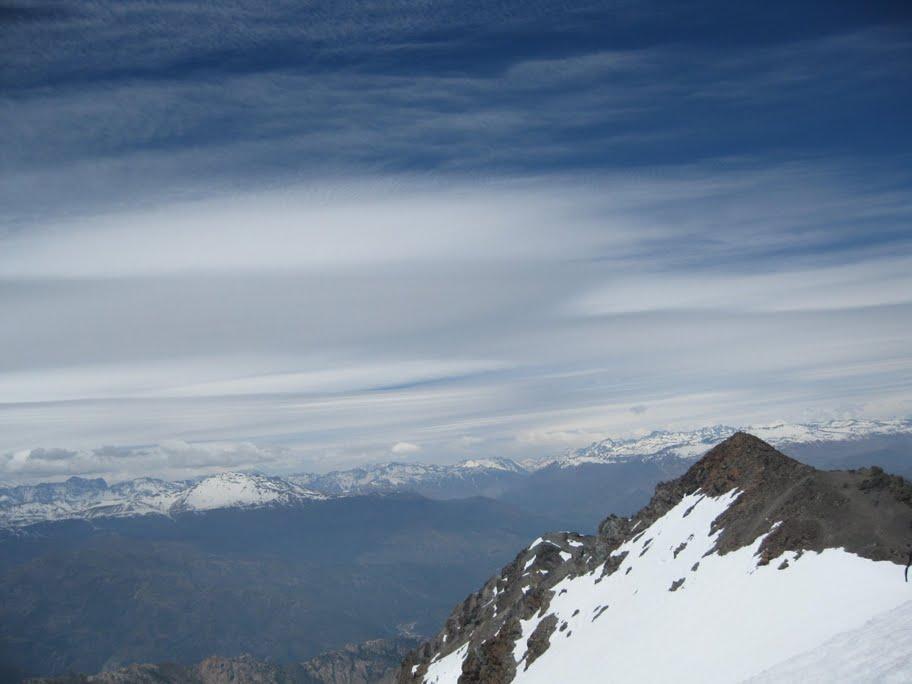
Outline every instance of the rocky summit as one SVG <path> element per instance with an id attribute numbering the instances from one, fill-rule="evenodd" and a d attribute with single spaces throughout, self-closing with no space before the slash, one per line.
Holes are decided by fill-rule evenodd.
<path id="1" fill-rule="evenodd" d="M 608 516 L 592 536 L 561 532 L 538 537 L 496 576 L 455 608 L 440 633 L 406 657 L 399 675 L 400 684 L 457 682 L 654 681 L 733 682 L 768 678 L 786 670 L 804 679 L 825 652 L 842 639 L 864 644 L 865 636 L 886 631 L 905 615 L 902 606 L 912 598 L 912 586 L 904 579 L 912 541 L 912 484 L 875 467 L 846 471 L 820 471 L 790 458 L 757 437 L 740 431 L 710 450 L 680 478 L 660 484 L 648 505 L 631 517 Z M 846 671 L 889 667 L 889 676 L 912 677 L 912 657 L 865 662 L 858 659 L 876 659 L 877 649 L 862 649 Z"/>

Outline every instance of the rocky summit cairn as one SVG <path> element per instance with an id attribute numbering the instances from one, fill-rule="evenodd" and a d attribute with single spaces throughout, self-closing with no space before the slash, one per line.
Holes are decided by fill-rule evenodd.
<path id="1" fill-rule="evenodd" d="M 841 548 L 864 559 L 900 563 L 897 576 L 900 583 L 912 540 L 912 484 L 875 467 L 849 471 L 820 471 L 792 459 L 753 435 L 738 432 L 711 449 L 681 477 L 658 485 L 649 504 L 631 518 L 610 515 L 601 524 L 596 535 L 589 536 L 563 532 L 544 535 L 517 555 L 514 561 L 454 609 L 441 632 L 407 657 L 399 674 L 400 684 L 423 681 L 429 666 L 458 651 L 461 664 L 459 682 L 507 683 L 544 653 L 555 635 L 570 637 L 568 623 L 560 623 L 549 614 L 549 606 L 558 594 L 554 587 L 562 581 L 594 573 L 598 583 L 618 570 L 627 553 L 612 553 L 623 545 L 638 541 L 643 532 L 688 497 L 697 501 L 732 495 L 733 501 L 711 522 L 713 545 L 704 555 L 724 556 L 764 538 L 755 553 L 758 568 L 790 551 L 797 553 Z M 533 618 L 539 621 L 531 635 L 524 635 L 521 623 L 532 624 Z M 683 579 L 667 588 L 671 593 L 680 589 Z M 597 606 L 592 620 L 600 619 L 604 609 Z M 517 646 L 521 635 L 525 640 L 521 648 Z M 699 561 L 690 569 L 698 572 Z"/>

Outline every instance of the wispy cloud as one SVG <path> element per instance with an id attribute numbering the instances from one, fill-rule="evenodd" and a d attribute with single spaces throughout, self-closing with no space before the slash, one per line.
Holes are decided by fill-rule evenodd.
<path id="1" fill-rule="evenodd" d="M 398 442 L 392 446 L 390 450 L 393 454 L 402 455 L 414 454 L 421 451 L 421 447 L 416 444 L 408 442 Z"/>
<path id="2" fill-rule="evenodd" d="M 6 450 L 59 447 L 90 452 L 100 444 L 226 440 L 295 445 L 297 463 L 326 467 L 384 456 L 407 430 L 433 460 L 465 456 L 467 435 L 479 440 L 474 450 L 515 453 L 616 430 L 698 420 L 747 421 L 878 400 L 878 411 L 904 412 L 912 377 L 906 364 L 910 319 L 908 202 L 894 193 L 887 179 L 832 165 L 791 164 L 716 172 L 708 168 L 671 169 L 645 177 L 615 174 L 438 184 L 401 178 L 341 187 L 325 184 L 99 216 L 94 221 L 56 221 L 6 238 L 0 259 L 4 311 L 29 325 L 1 329 L 0 419 Z M 891 383 L 871 386 L 890 367 Z M 545 439 L 518 439 L 521 434 L 559 435 Z M 860 222 L 868 227 L 862 239 L 852 227 Z"/>
<path id="3" fill-rule="evenodd" d="M 271 24 L 245 30 L 227 52 L 206 42 L 224 42 L 236 29 L 218 37 L 186 28 L 230 21 L 231 11 L 215 12 L 190 3 L 185 11 L 174 9 L 155 20 L 169 36 L 148 35 L 149 5 L 127 3 L 107 29 L 103 3 L 87 4 L 92 21 L 73 19 L 52 24 L 54 40 L 44 70 L 36 71 L 34 49 L 9 47 L 10 57 L 31 62 L 15 70 L 2 111 L 0 168 L 17 171 L 2 198 L 7 215 L 31 216 L 36 208 L 22 196 L 42 195 L 43 211 L 71 211 L 87 204 L 140 201 L 151 196 L 265 184 L 302 175 L 359 173 L 373 176 L 404 171 L 498 175 L 632 167 L 747 156 L 874 155 L 881 160 L 901 149 L 901 120 L 893 115 L 903 65 L 912 55 L 912 35 L 903 29 L 872 26 L 741 46 L 644 41 L 613 48 L 607 38 L 555 51 L 512 48 L 476 56 L 479 47 L 420 11 L 418 21 L 427 32 L 444 31 L 437 41 L 423 43 L 409 20 L 399 30 L 416 49 L 395 51 L 360 19 L 347 29 L 346 18 Z M 329 34 L 352 31 L 370 34 L 346 43 L 348 54 L 322 60 L 320 47 L 306 48 L 316 24 Z M 463 69 L 428 68 L 421 55 L 423 49 L 453 49 Z M 115 69 L 103 48 L 88 53 L 77 48 L 92 30 L 92 40 L 134 46 L 120 54 Z M 873 106 L 884 113 L 873 136 L 865 114 Z M 276 32 L 298 48 L 266 50 L 261 43 L 276 44 Z M 31 31 L 51 31 L 43 23 L 11 38 L 25 41 Z M 403 16 L 384 6 L 393 25 Z M 56 72 L 59 85 L 38 84 Z M 821 108 L 823 101 L 838 103 L 838 109 Z M 578 33 L 579 23 L 561 14 Z"/>
<path id="4" fill-rule="evenodd" d="M 900 257 L 888 257 L 845 265 L 760 273 L 704 272 L 655 275 L 647 273 L 619 280 L 581 298 L 571 306 L 571 310 L 579 314 L 602 315 L 663 310 L 715 310 L 774 312 L 844 309 L 912 303 L 912 255 Z"/>
<path id="5" fill-rule="evenodd" d="M 106 447 L 78 450 L 50 449 L 32 449 L 0 454 L 0 470 L 5 476 L 21 481 L 55 480 L 71 476 L 102 476 L 112 480 L 130 479 L 140 474 L 171 479 L 186 479 L 202 474 L 227 470 L 260 469 L 274 467 L 276 463 L 290 460 L 288 451 L 277 447 L 262 447 L 247 443 L 223 443 L 189 444 L 176 439 L 158 445 L 145 447 Z"/>
<path id="6" fill-rule="evenodd" d="M 710 1 L 698 12 L 662 3 L 434 2 L 176 3 L 94 0 L 65 8 L 28 3 L 0 19 L 0 311 L 0 477 L 62 476 L 68 473 L 190 473 L 227 465 L 281 470 L 340 467 L 420 444 L 422 458 L 445 461 L 481 452 L 527 456 L 614 432 L 716 421 L 738 423 L 848 411 L 912 413 L 908 340 L 912 331 L 912 246 L 906 75 L 912 52 L 910 28 L 872 7 L 829 11 L 792 3 L 738 8 Z"/>

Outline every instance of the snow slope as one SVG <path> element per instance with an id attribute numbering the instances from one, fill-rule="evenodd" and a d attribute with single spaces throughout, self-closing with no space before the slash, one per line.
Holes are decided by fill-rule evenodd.
<path id="1" fill-rule="evenodd" d="M 526 648 L 522 638 L 516 642 L 517 682 L 594 681 L 687 682 L 735 682 L 759 673 L 781 661 L 818 646 L 842 632 L 860 627 L 868 620 L 911 599 L 912 589 L 903 580 L 903 567 L 893 563 L 871 561 L 838 549 L 800 555 L 791 551 L 761 567 L 756 554 L 764 538 L 731 553 L 703 555 L 713 548 L 720 531 L 711 529 L 713 521 L 739 496 L 737 490 L 713 499 L 694 492 L 612 556 L 626 555 L 618 570 L 600 580 L 601 570 L 557 583 L 548 614 L 555 615 L 564 631 L 553 632 L 550 648 L 525 669 Z M 521 625 L 526 639 L 545 615 L 538 615 Z M 789 567 L 778 569 L 786 559 Z M 672 586 L 684 580 L 673 592 Z"/>
<path id="2" fill-rule="evenodd" d="M 852 682 L 876 682 L 896 684 L 912 682 L 912 600 L 878 615 L 859 628 L 841 633 L 809 651 L 793 657 L 747 680 L 751 684 L 771 684 L 785 682 L 800 682 L 810 684 L 828 684 L 839 681 Z"/>

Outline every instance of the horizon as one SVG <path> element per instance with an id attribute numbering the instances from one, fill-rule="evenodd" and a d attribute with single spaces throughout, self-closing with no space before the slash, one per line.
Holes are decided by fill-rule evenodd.
<path id="1" fill-rule="evenodd" d="M 887 432 L 873 430 L 861 433 L 861 437 L 850 435 L 823 441 L 842 441 L 912 434 L 912 416 L 875 419 L 860 417 L 847 417 L 800 423 L 774 421 L 764 424 L 734 426 L 722 424 L 696 426 L 689 429 L 661 429 L 643 430 L 625 435 L 612 435 L 576 446 L 569 446 L 558 452 L 515 458 L 493 454 L 478 454 L 455 461 L 438 461 L 416 452 L 410 459 L 407 454 L 393 454 L 387 460 L 361 461 L 322 471 L 295 468 L 293 457 L 272 467 L 251 466 L 227 467 L 199 467 L 190 472 L 179 474 L 166 468 L 152 469 L 139 474 L 122 474 L 106 471 L 58 474 L 17 479 L 0 479 L 0 487 L 34 486 L 42 484 L 59 484 L 73 479 L 102 480 L 109 486 L 138 479 L 150 479 L 181 483 L 194 482 L 222 474 L 245 474 L 279 478 L 307 475 L 321 476 L 390 466 L 441 467 L 457 467 L 469 462 L 508 461 L 530 472 L 562 456 L 571 456 L 606 442 L 612 442 L 619 445 L 634 444 L 650 437 L 666 435 L 684 435 L 722 430 L 746 433 L 772 443 L 792 443 L 787 436 L 775 439 L 773 429 L 783 427 L 823 427 L 835 424 L 872 423 L 882 426 L 898 423 L 909 428 L 905 431 Z M 212 448 L 215 454 L 230 452 L 239 448 L 254 448 L 247 444 L 216 445 L 176 445 L 186 449 L 204 446 Z M 160 456 L 164 450 L 162 445 L 131 446 L 137 453 Z"/>

